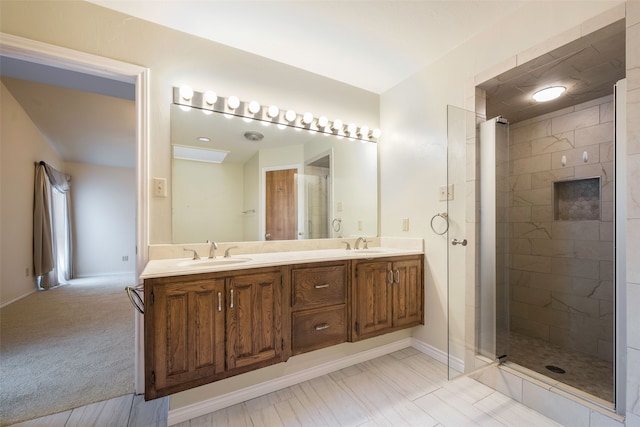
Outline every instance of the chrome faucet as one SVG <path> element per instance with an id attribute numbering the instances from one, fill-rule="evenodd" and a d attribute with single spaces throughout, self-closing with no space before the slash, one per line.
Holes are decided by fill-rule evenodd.
<path id="1" fill-rule="evenodd" d="M 228 248 L 225 251 L 224 257 L 227 258 L 231 257 L 230 256 L 230 250 L 233 249 L 238 248 L 238 246 L 232 246 Z"/>
<path id="2" fill-rule="evenodd" d="M 345 241 L 341 242 L 345 244 L 346 244 L 346 250 L 351 250 L 351 247 L 349 242 Z"/>
<path id="3" fill-rule="evenodd" d="M 207 240 L 206 243 L 210 244 L 210 248 L 209 259 L 213 259 L 216 258 L 215 251 L 217 248 L 218 250 L 218 245 L 217 243 L 210 240 Z"/>
<path id="4" fill-rule="evenodd" d="M 365 237 L 358 237 L 355 242 L 354 245 L 354 249 L 359 249 L 359 245 L 361 241 L 364 244 L 363 249 L 368 249 L 368 243 Z"/>
<path id="5" fill-rule="evenodd" d="M 184 251 L 193 252 L 193 260 L 199 260 L 200 258 L 199 254 L 198 253 L 195 249 L 192 249 L 184 248 Z"/>

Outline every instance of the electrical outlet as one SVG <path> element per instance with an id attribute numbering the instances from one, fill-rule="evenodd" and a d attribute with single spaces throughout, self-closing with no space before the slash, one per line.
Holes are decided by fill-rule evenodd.
<path id="1" fill-rule="evenodd" d="M 126 255 L 122 256 L 122 261 L 125 262 L 123 261 L 128 261 L 128 257 L 129 256 Z"/>
<path id="2" fill-rule="evenodd" d="M 454 198 L 454 185 L 452 184 L 448 186 L 443 186 L 439 187 L 439 200 L 442 201 L 453 200 Z"/>
<path id="3" fill-rule="evenodd" d="M 30 269 L 28 266 L 25 270 L 25 277 L 29 277 L 30 273 Z"/>
<path id="4" fill-rule="evenodd" d="M 362 220 L 358 220 L 358 230 L 361 231 L 362 231 L 363 227 L 363 225 Z"/>
<path id="5" fill-rule="evenodd" d="M 409 218 L 404 218 L 402 221 L 402 230 L 405 231 L 409 231 Z"/>
<path id="6" fill-rule="evenodd" d="M 341 201 L 338 201 L 337 204 L 337 212 L 342 212 L 343 210 L 343 205 Z"/>
<path id="7" fill-rule="evenodd" d="M 167 197 L 167 182 L 165 178 L 153 178 L 153 185 L 154 187 L 153 192 L 154 196 L 159 197 Z"/>

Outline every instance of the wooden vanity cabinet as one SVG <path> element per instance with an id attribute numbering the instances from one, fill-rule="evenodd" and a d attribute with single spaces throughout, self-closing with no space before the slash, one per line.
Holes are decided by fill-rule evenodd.
<path id="1" fill-rule="evenodd" d="M 150 279 L 145 280 L 145 399 L 152 399 L 181 391 L 234 375 L 282 361 L 284 343 L 282 334 L 283 278 L 281 268 L 200 274 Z"/>
<path id="2" fill-rule="evenodd" d="M 423 256 L 414 256 L 360 260 L 353 261 L 352 274 L 352 314 L 353 318 L 352 341 L 356 341 L 424 323 L 423 308 L 423 267 L 424 263 Z"/>
<path id="3" fill-rule="evenodd" d="M 291 352 L 295 355 L 348 341 L 348 312 L 347 308 L 348 284 L 348 261 L 341 262 L 300 265 L 291 267 Z"/>
<path id="4" fill-rule="evenodd" d="M 145 313 L 144 317 L 145 357 L 145 400 L 154 399 L 286 360 L 290 356 L 350 341 L 357 341 L 423 323 L 423 255 L 310 263 L 212 273 L 145 279 Z"/>

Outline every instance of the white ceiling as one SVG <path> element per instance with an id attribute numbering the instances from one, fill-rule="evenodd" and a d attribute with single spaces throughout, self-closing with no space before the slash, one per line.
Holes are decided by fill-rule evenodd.
<path id="1" fill-rule="evenodd" d="M 211 40 L 334 79 L 378 94 L 382 93 L 424 68 L 478 33 L 490 27 L 523 4 L 522 0 L 492 1 L 415 0 L 411 1 L 329 1 L 323 0 L 265 1 L 211 0 L 207 1 L 153 0 L 88 0 L 94 3 L 145 20 Z"/>

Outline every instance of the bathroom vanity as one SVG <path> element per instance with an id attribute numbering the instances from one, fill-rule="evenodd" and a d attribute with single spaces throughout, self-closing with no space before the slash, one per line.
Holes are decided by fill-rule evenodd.
<path id="1" fill-rule="evenodd" d="M 291 356 L 346 342 L 352 342 L 410 327 L 423 324 L 424 258 L 422 251 L 384 248 L 358 250 L 333 249 L 242 255 L 226 258 L 194 260 L 170 259 L 150 261 L 143 274 L 145 307 L 144 320 L 145 376 L 145 400 L 154 399 L 273 364 L 287 361 Z"/>

